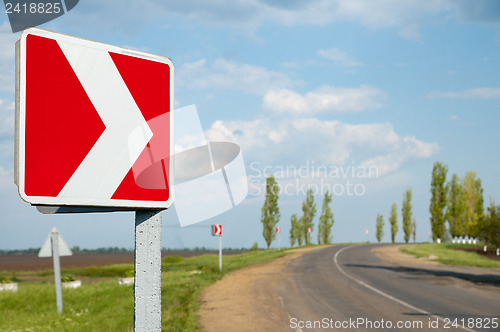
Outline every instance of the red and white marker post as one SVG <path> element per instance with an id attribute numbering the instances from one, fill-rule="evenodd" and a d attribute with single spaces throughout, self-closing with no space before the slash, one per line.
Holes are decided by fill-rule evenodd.
<path id="1" fill-rule="evenodd" d="M 212 225 L 212 235 L 215 236 L 219 236 L 219 268 L 221 272 L 222 270 L 222 225 L 220 224 L 216 224 Z"/>
<path id="2" fill-rule="evenodd" d="M 276 232 L 278 235 L 278 251 L 280 251 L 280 243 L 281 231 L 281 227 L 277 226 L 279 227 L 276 227 Z"/>

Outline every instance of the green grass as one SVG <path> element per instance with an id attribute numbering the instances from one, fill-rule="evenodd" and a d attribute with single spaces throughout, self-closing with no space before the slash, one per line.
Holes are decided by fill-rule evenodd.
<path id="1" fill-rule="evenodd" d="M 98 278 L 103 277 L 125 277 L 129 271 L 133 271 L 134 267 L 133 264 L 113 264 L 115 265 L 99 266 L 90 266 L 78 268 L 66 268 L 61 270 L 61 275 L 72 275 L 82 277 Z M 53 276 L 53 270 L 45 270 L 37 273 L 37 275 L 42 276 Z"/>
<path id="2" fill-rule="evenodd" d="M 172 262 L 165 258 L 162 263 L 162 270 L 164 271 L 162 279 L 162 331 L 196 331 L 202 328 L 198 325 L 196 312 L 199 306 L 198 301 L 198 297 L 201 291 L 207 286 L 220 279 L 224 274 L 250 265 L 267 263 L 274 259 L 285 255 L 285 253 L 274 250 L 265 251 L 251 252 L 239 255 L 223 256 L 223 272 L 221 273 L 218 266 L 218 255 L 204 255 L 180 260 L 177 262 Z"/>
<path id="3" fill-rule="evenodd" d="M 26 282 L 20 285 L 17 293 L 5 292 L 0 292 L 0 331 L 7 331 L 129 331 L 133 325 L 133 291 L 131 287 L 118 286 L 116 280 L 91 284 L 85 284 L 79 289 L 63 289 L 64 313 L 60 316 L 56 310 L 55 287 L 52 283 L 30 283 Z"/>
<path id="4" fill-rule="evenodd" d="M 119 286 L 116 277 L 123 275 L 133 267 L 130 263 L 100 267 L 95 267 L 64 269 L 63 274 L 71 274 L 77 277 L 97 277 L 100 281 L 91 283 L 87 282 L 77 289 L 63 289 L 64 311 L 62 315 L 56 313 L 55 287 L 52 282 L 24 282 L 20 284 L 18 293 L 0 292 L 0 331 L 133 331 L 133 286 Z M 197 331 L 201 329 L 197 321 L 198 297 L 203 288 L 222 278 L 226 273 L 254 264 L 263 264 L 285 255 L 284 251 L 266 250 L 223 257 L 223 273 L 218 270 L 218 255 L 206 255 L 189 258 L 177 258 L 167 257 L 162 260 L 162 331 Z"/>
<path id="5" fill-rule="evenodd" d="M 464 248 L 468 245 L 445 243 L 441 244 L 429 243 L 421 244 L 406 246 L 400 248 L 401 251 L 415 256 L 418 258 L 426 257 L 432 254 L 438 257 L 435 261 L 439 262 L 446 265 L 467 266 L 489 268 L 500 268 L 500 262 L 480 256 L 480 255 L 474 252 L 468 252 L 458 249 L 460 248 Z M 469 247 L 473 247 L 470 244 Z"/>

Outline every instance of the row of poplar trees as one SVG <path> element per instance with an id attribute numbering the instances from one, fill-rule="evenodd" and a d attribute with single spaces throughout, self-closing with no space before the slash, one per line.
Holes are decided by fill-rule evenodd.
<path id="1" fill-rule="evenodd" d="M 403 195 L 403 200 L 401 214 L 402 212 L 402 224 L 404 235 L 404 239 L 406 243 L 408 243 L 412 235 L 414 243 L 416 239 L 416 223 L 414 218 L 412 218 L 413 213 L 411 199 L 412 201 L 412 193 L 411 189 L 407 189 Z M 391 207 L 391 211 L 389 217 L 389 221 L 391 228 L 391 239 L 392 243 L 395 243 L 395 238 L 399 228 L 398 223 L 398 217 L 397 204 L 393 203 Z M 383 227 L 384 229 L 384 222 L 382 214 L 378 214 L 376 221 L 376 238 L 380 243 L 384 234 Z"/>
<path id="2" fill-rule="evenodd" d="M 484 207 L 483 191 L 480 178 L 479 179 L 474 171 L 468 171 L 462 179 L 457 174 L 453 174 L 450 181 L 446 181 L 448 170 L 447 166 L 438 161 L 433 166 L 431 185 L 430 220 L 433 240 L 442 239 L 446 236 L 446 221 L 448 224 L 448 231 L 451 238 L 462 237 L 477 238 L 487 244 L 500 247 L 500 207 L 495 205 L 494 201 L 490 199 L 490 206 L 485 212 Z"/>
<path id="3" fill-rule="evenodd" d="M 281 217 L 278 204 L 279 192 L 279 187 L 274 177 L 271 176 L 266 179 L 266 194 L 264 203 L 261 212 L 261 221 L 263 225 L 263 236 L 266 242 L 268 249 L 276 236 L 275 228 Z M 317 211 L 313 193 L 310 188 L 302 205 L 303 216 L 299 219 L 296 213 L 291 216 L 290 243 L 292 247 L 297 243 L 299 245 L 311 243 L 311 234 L 308 230 L 312 230 L 314 226 L 313 221 Z M 330 206 L 332 195 L 327 191 L 324 196 L 322 208 L 318 226 L 318 244 L 329 244 L 332 240 L 331 232 L 334 222 L 333 213 Z"/>

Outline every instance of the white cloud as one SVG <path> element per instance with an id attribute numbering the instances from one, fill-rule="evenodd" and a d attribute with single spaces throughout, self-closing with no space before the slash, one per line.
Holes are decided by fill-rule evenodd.
<path id="1" fill-rule="evenodd" d="M 15 110 L 15 106 L 13 102 L 10 103 L 0 99 L 0 135 L 13 135 L 14 131 Z"/>
<path id="2" fill-rule="evenodd" d="M 236 90 L 259 95 L 263 95 L 267 91 L 274 88 L 292 86 L 292 80 L 284 74 L 276 71 L 271 71 L 262 67 L 246 64 L 233 62 L 219 58 L 209 66 L 204 58 L 197 61 L 181 65 L 176 74 L 177 84 L 194 88 L 213 89 Z"/>
<path id="3" fill-rule="evenodd" d="M 13 166 L 14 146 L 14 133 L 15 111 L 14 103 L 9 101 L 0 99 L 0 189 L 3 189 L 5 183 L 11 184 L 12 180 L 12 170 L 7 170 Z M 4 178 L 8 176 L 8 181 Z"/>
<path id="4" fill-rule="evenodd" d="M 476 122 L 468 121 L 462 121 L 458 115 L 454 114 L 453 114 L 448 117 L 448 118 L 450 122 L 456 124 L 464 126 L 468 126 L 468 127 L 472 126 L 476 126 L 477 124 Z"/>
<path id="5" fill-rule="evenodd" d="M 0 166 L 0 190 L 2 191 L 6 189 L 10 189 L 14 186 L 14 182 L 13 180 L 14 174 L 12 168 L 11 170 L 7 170 Z"/>
<path id="6" fill-rule="evenodd" d="M 374 165 L 377 167 L 379 174 L 383 175 L 392 173 L 398 170 L 409 160 L 421 159 L 425 159 L 430 157 L 438 151 L 438 145 L 435 143 L 432 144 L 423 142 L 417 139 L 413 136 L 407 136 L 403 137 L 398 137 L 395 151 L 389 151 L 388 153 L 375 156 L 364 160 L 360 165 L 367 166 Z M 399 147 L 405 147 L 402 149 Z"/>
<path id="7" fill-rule="evenodd" d="M 378 168 L 379 175 L 393 173 L 408 163 L 415 160 L 429 158 L 437 152 L 439 147 L 436 143 L 427 143 L 419 140 L 413 136 L 401 136 L 396 133 L 391 123 L 378 123 L 353 125 L 335 121 L 324 121 L 314 118 L 284 118 L 279 120 L 263 119 L 249 121 L 216 121 L 206 132 L 207 138 L 211 141 L 230 141 L 241 145 L 246 162 L 257 161 L 265 165 L 298 165 L 307 161 L 314 162 L 318 165 L 343 165 L 353 162 L 359 165 L 374 166 Z"/>
<path id="8" fill-rule="evenodd" d="M 10 137 L 0 139 L 0 167 L 4 166 L 5 167 L 12 167 L 13 163 L 14 149 L 14 139 L 12 136 Z"/>
<path id="9" fill-rule="evenodd" d="M 463 99 L 496 99 L 500 98 L 500 88 L 488 88 L 484 87 L 482 88 L 475 88 L 461 91 L 451 92 L 433 92 L 428 95 L 431 98 L 440 98 Z"/>
<path id="10" fill-rule="evenodd" d="M 336 48 L 333 48 L 329 49 L 318 50 L 318 55 L 324 58 L 331 60 L 337 65 L 343 67 L 349 67 L 347 68 L 362 66 L 363 64 L 354 60 L 352 57 Z"/>
<path id="11" fill-rule="evenodd" d="M 447 12 L 453 9 L 451 1 L 447 0 L 405 0 L 407 1 L 391 0 L 374 1 L 368 0 L 343 0 L 338 2 L 338 7 L 335 12 L 338 19 L 343 18 L 353 21 L 359 21 L 368 26 L 373 28 L 396 27 L 406 27 L 411 24 L 421 20 L 427 16 L 434 16 L 443 12 Z"/>
<path id="12" fill-rule="evenodd" d="M 357 22 L 374 29 L 387 28 L 396 28 L 404 38 L 414 38 L 419 35 L 417 26 L 443 18 L 455 18 L 464 22 L 498 23 L 500 19 L 498 1 L 479 0 L 475 1 L 455 0 L 340 0 L 335 1 L 327 0 L 294 1 L 254 0 L 240 1 L 218 0 L 213 1 L 193 0 L 178 1 L 170 0 L 147 0 L 143 1 L 121 0 L 88 0 L 82 2 L 73 10 L 53 23 L 63 22 L 69 27 L 98 31 L 119 32 L 130 32 L 139 31 L 147 23 L 161 18 L 168 24 L 178 18 L 193 19 L 215 26 L 227 26 L 248 31 L 250 36 L 260 26 L 267 23 L 286 25 L 312 24 L 317 25 L 346 21 Z"/>
<path id="13" fill-rule="evenodd" d="M 175 1 L 165 1 L 165 7 L 168 11 L 177 15 L 195 18 L 214 25 L 229 25 L 254 29 L 259 26 L 268 22 L 275 24 L 290 25 L 309 24 L 322 25 L 334 22 L 350 21 L 357 22 L 374 29 L 387 28 L 395 28 L 402 29 L 400 34 L 406 38 L 414 38 L 418 33 L 417 25 L 443 15 L 456 16 L 465 21 L 491 21 L 491 10 L 487 10 L 490 6 L 483 1 L 474 1 L 478 3 L 472 6 L 466 1 L 442 0 L 381 0 L 377 1 L 369 0 L 339 0 L 335 1 L 327 0 L 291 1 L 284 2 L 269 0 L 227 1 L 212 1 L 190 0 L 181 2 Z M 470 14 L 470 7 L 474 7 L 474 13 L 482 13 L 479 15 Z"/>
<path id="14" fill-rule="evenodd" d="M 410 24 L 401 30 L 400 29 L 399 35 L 404 38 L 409 39 L 421 40 L 421 36 L 419 30 L 419 26 L 416 24 Z"/>
<path id="15" fill-rule="evenodd" d="M 302 115 L 313 114 L 323 112 L 352 112 L 378 108 L 382 106 L 382 100 L 385 96 L 384 92 L 376 88 L 366 85 L 362 85 L 358 88 L 343 88 L 327 86 L 323 86 L 315 90 L 302 95 L 291 90 L 285 89 L 271 90 L 266 93 L 263 99 L 263 107 L 277 113 L 297 115 Z"/>
<path id="16" fill-rule="evenodd" d="M 219 0 L 210 1 L 198 0 L 145 0 L 141 1 L 123 0 L 88 0 L 79 2 L 77 7 L 67 14 L 48 24 L 49 28 L 61 24 L 88 37 L 90 33 L 122 33 L 133 34 L 142 30 L 147 23 L 161 20 L 166 25 L 179 23 L 178 19 L 195 20 L 213 26 L 224 26 L 238 29 L 247 32 L 247 37 L 259 39 L 254 34 L 258 27 L 268 23 L 282 25 L 322 25 L 338 22 L 358 22 L 372 29 L 393 28 L 400 30 L 400 35 L 406 38 L 414 38 L 419 35 L 418 26 L 441 19 L 455 18 L 462 22 L 499 23 L 500 19 L 498 1 L 494 0 L 377 0 L 319 0 L 299 1 L 251 0 L 241 1 Z"/>
<path id="17" fill-rule="evenodd" d="M 0 26 L 0 91 L 14 92 L 15 88 L 15 81 L 14 77 L 15 67 L 15 43 L 19 38 L 19 34 L 13 34 L 8 21 L 4 21 Z"/>
<path id="18" fill-rule="evenodd" d="M 211 24 L 217 25 L 224 24 L 256 27 L 266 22 L 271 22 L 285 25 L 306 24 L 316 24 L 320 25 L 333 22 L 344 21 L 356 21 L 373 28 L 396 27 L 404 28 L 411 24 L 422 20 L 428 16 L 436 16 L 440 14 L 458 11 L 465 13 L 462 9 L 467 4 L 457 4 L 450 0 L 382 0 L 378 1 L 368 0 L 340 0 L 336 1 L 326 0 L 294 1 L 287 1 L 286 4 L 278 1 L 268 0 L 228 1 L 213 1 L 189 0 L 187 1 L 162 1 L 165 10 L 174 14 L 198 19 Z"/>

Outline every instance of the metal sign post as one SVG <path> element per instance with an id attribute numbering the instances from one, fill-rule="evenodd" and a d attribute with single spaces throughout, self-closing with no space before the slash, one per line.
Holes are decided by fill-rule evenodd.
<path id="1" fill-rule="evenodd" d="M 135 216 L 135 270 L 134 293 L 134 331 L 138 332 L 147 331 L 161 331 L 161 231 L 162 223 L 161 210 L 137 210 Z"/>
<path id="2" fill-rule="evenodd" d="M 57 309 L 59 313 L 62 313 L 63 309 L 62 286 L 61 279 L 60 260 L 60 256 L 69 256 L 73 254 L 71 250 L 56 227 L 53 227 L 46 240 L 42 246 L 38 254 L 39 257 L 48 257 L 52 256 L 53 258 L 54 274 L 56 290 L 56 299 Z"/>
<path id="3" fill-rule="evenodd" d="M 61 275 L 60 267 L 59 244 L 59 233 L 56 231 L 52 231 L 51 234 L 52 253 L 53 259 L 54 270 L 54 274 L 56 290 L 56 301 L 58 313 L 62 314 L 63 308 L 62 290 Z"/>

